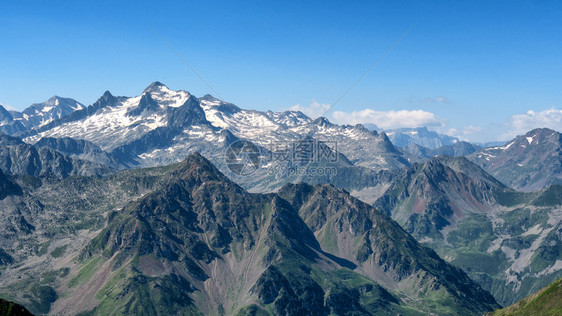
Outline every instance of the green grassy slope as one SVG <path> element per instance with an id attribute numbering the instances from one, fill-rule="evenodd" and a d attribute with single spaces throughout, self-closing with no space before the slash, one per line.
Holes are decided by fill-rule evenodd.
<path id="1" fill-rule="evenodd" d="M 558 280 L 534 294 L 527 297 L 512 305 L 502 309 L 497 310 L 489 314 L 491 316 L 506 316 L 540 315 L 544 316 L 553 315 L 562 315 L 562 279 L 558 279 Z"/>

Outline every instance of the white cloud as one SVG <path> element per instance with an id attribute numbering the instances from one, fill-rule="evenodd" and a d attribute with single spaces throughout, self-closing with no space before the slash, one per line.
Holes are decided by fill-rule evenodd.
<path id="1" fill-rule="evenodd" d="M 554 130 L 561 131 L 562 129 L 562 110 L 552 108 L 550 109 L 537 112 L 531 110 L 523 114 L 519 114 L 511 116 L 507 123 L 507 131 L 502 136 L 502 138 L 509 139 L 518 135 L 522 135 L 533 129 L 546 127 Z"/>
<path id="2" fill-rule="evenodd" d="M 458 130 L 455 128 L 452 128 L 448 129 L 445 133 L 446 135 L 453 136 L 458 134 Z"/>
<path id="3" fill-rule="evenodd" d="M 327 104 L 322 104 L 315 101 L 314 101 L 308 106 L 302 106 L 299 104 L 290 107 L 290 110 L 296 111 L 300 111 L 307 115 L 308 116 L 314 119 L 325 115 L 326 111 L 328 111 L 331 105 Z"/>
<path id="4" fill-rule="evenodd" d="M 433 113 L 421 110 L 377 111 L 370 109 L 366 109 L 359 111 L 354 111 L 350 113 L 341 111 L 335 111 L 332 115 L 336 122 L 342 124 L 362 124 L 371 123 L 383 129 L 408 128 L 438 126 L 444 126 L 444 120 L 440 118 Z"/>
<path id="5" fill-rule="evenodd" d="M 466 135 L 472 135 L 471 137 L 482 132 L 482 128 L 479 126 L 468 125 L 466 126 L 465 126 L 460 129 L 454 128 L 450 128 L 445 130 L 441 129 L 438 129 L 437 132 L 440 132 L 440 130 L 446 135 L 457 138 L 458 140 L 463 141 L 469 141 L 469 140 Z"/>
<path id="6" fill-rule="evenodd" d="M 482 128 L 478 126 L 468 125 L 463 128 L 463 133 L 464 135 L 468 135 L 480 132 L 482 131 Z"/>

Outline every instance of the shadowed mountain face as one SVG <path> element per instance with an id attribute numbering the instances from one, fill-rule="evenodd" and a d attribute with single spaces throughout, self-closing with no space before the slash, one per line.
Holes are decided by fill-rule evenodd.
<path id="1" fill-rule="evenodd" d="M 2 126 L 8 124 L 13 120 L 13 116 L 11 115 L 9 111 L 7 111 L 0 103 L 0 126 Z"/>
<path id="2" fill-rule="evenodd" d="M 77 140 L 67 137 L 65 138 L 43 138 L 35 144 L 35 147 L 45 148 L 49 148 L 68 156 L 91 162 L 100 164 L 117 169 L 124 169 L 128 167 L 127 161 L 129 160 L 126 155 L 117 156 L 117 155 L 108 153 L 104 151 L 96 145 L 85 140 Z"/>
<path id="3" fill-rule="evenodd" d="M 9 291 L 39 313 L 64 314 L 90 311 L 94 314 L 254 314 L 259 313 L 291 315 L 366 314 L 421 314 L 429 312 L 444 314 L 478 314 L 498 307 L 492 297 L 468 279 L 464 273 L 443 261 L 432 251 L 420 245 L 389 218 L 341 190 L 328 186 L 288 185 L 280 195 L 248 193 L 223 175 L 208 161 L 199 155 L 192 155 L 182 163 L 164 168 L 125 171 L 108 178 L 69 178 L 61 181 L 21 182 L 23 196 L 10 195 L 3 200 L 2 211 L 26 219 L 33 226 L 20 241 L 28 250 L 6 249 L 15 261 L 2 271 L 0 294 Z M 70 218 L 83 217 L 77 221 L 92 224 L 70 228 L 69 221 L 53 218 L 53 214 Z M 72 199 L 58 206 L 55 195 L 65 191 Z M 24 200 L 31 201 L 44 210 L 31 210 Z M 68 190 L 78 190 L 89 194 L 72 195 Z M 36 287 L 43 292 L 32 292 L 31 299 L 25 297 Z M 45 240 L 43 235 L 50 231 L 53 235 Z M 25 233 L 14 231 L 14 237 Z"/>
<path id="4" fill-rule="evenodd" d="M 375 202 L 375 206 L 390 215 L 418 240 L 435 249 L 441 257 L 467 271 L 470 276 L 493 294 L 501 304 L 510 304 L 543 287 L 562 275 L 560 242 L 556 241 L 562 229 L 562 190 L 560 186 L 552 186 L 547 189 L 530 193 L 518 192 L 508 188 L 468 160 L 461 157 L 443 157 L 432 159 L 423 164 L 417 164 L 394 179 L 387 191 Z"/>
<path id="5" fill-rule="evenodd" d="M 21 188 L 15 183 L 7 176 L 3 173 L 1 169 L 0 170 L 0 200 L 8 196 L 13 195 L 21 195 L 22 193 Z"/>
<path id="6" fill-rule="evenodd" d="M 32 316 L 32 314 L 24 307 L 18 304 L 1 299 L 0 300 L 0 315 L 7 316 Z"/>
<path id="7" fill-rule="evenodd" d="M 516 137 L 511 141 L 502 146 L 485 148 L 467 157 L 480 166 L 489 173 L 510 187 L 517 190 L 524 191 L 531 191 L 543 189 L 553 184 L 562 184 L 562 136 L 557 132 L 546 128 L 533 130 L 524 135 Z"/>
<path id="8" fill-rule="evenodd" d="M 100 175 L 110 173 L 111 169 L 99 164 L 69 157 L 49 148 L 38 148 L 23 142 L 20 139 L 0 133 L 0 169 L 7 174 L 38 176 L 53 176 L 59 178 L 64 178 L 73 175 Z"/>

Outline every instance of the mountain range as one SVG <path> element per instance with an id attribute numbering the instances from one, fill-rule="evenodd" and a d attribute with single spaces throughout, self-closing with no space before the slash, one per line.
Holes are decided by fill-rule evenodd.
<path id="1" fill-rule="evenodd" d="M 32 105 L 20 114 L 28 113 L 28 121 L 38 121 L 30 118 L 33 113 L 49 113 L 49 119 L 43 119 L 40 124 L 28 124 L 23 131 L 1 122 L 4 133 L 22 138 L 25 142 L 49 148 L 94 162 L 99 162 L 117 169 L 163 165 L 176 162 L 190 153 L 198 151 L 208 158 L 230 177 L 236 178 L 225 165 L 222 153 L 233 142 L 244 140 L 252 143 L 265 153 L 269 153 L 279 148 L 307 138 L 324 142 L 341 154 L 354 166 L 378 170 L 395 170 L 438 156 L 466 156 L 505 184 L 516 190 L 531 191 L 559 183 L 560 158 L 557 153 L 560 148 L 559 133 L 546 129 L 533 130 L 527 135 L 518 137 L 502 146 L 484 148 L 430 131 L 425 128 L 393 130 L 379 133 L 367 129 L 360 125 L 352 126 L 332 124 L 324 118 L 313 120 L 298 111 L 279 112 L 246 110 L 208 95 L 198 99 L 185 91 L 175 91 L 158 82 L 153 82 L 137 97 L 115 97 L 108 91 L 95 103 L 87 107 L 71 99 L 54 97 L 43 103 Z M 262 175 L 253 180 L 234 179 L 248 189 L 255 191 L 277 190 L 279 186 L 265 187 L 255 183 Z M 418 141 L 399 142 L 398 135 L 409 135 Z M 0 109 L 0 113 L 6 113 L 15 119 L 18 115 Z M 261 167 L 268 167 L 268 161 L 264 161 Z M 537 140 L 529 143 L 534 136 Z M 74 141 L 82 142 L 70 145 Z"/>
<path id="2" fill-rule="evenodd" d="M 117 153 L 125 151 L 132 155 L 137 166 L 152 166 L 175 162 L 187 153 L 196 149 L 202 152 L 210 152 L 217 148 L 224 147 L 236 139 L 250 140 L 257 145 L 269 149 L 308 137 L 321 141 L 337 143 L 339 152 L 343 154 L 355 165 L 379 169 L 389 169 L 407 166 L 407 162 L 386 136 L 359 126 L 340 126 L 331 123 L 324 118 L 313 120 L 300 112 L 290 111 L 276 113 L 241 109 L 234 105 L 209 96 L 198 99 L 185 91 L 172 91 L 159 82 L 155 82 L 145 89 L 141 95 L 136 97 L 115 97 L 108 91 L 92 105 L 76 111 L 66 116 L 36 128 L 11 134 L 22 138 L 29 143 L 36 143 L 43 137 L 60 138 L 68 137 L 88 141 L 98 146 L 108 153 Z M 214 142 L 216 146 L 209 146 L 209 142 Z"/>
<path id="3" fill-rule="evenodd" d="M 209 95 L 198 98 L 183 90 L 175 91 L 156 81 L 135 97 L 114 96 L 107 90 L 93 105 L 85 106 L 71 99 L 55 97 L 17 113 L 0 107 L 0 209 L 6 220 L 1 224 L 0 255 L 0 297 L 19 302 L 36 314 L 171 314 L 386 314 L 479 314 L 516 302 L 562 277 L 562 190 L 560 178 L 560 133 L 539 128 L 499 146 L 483 147 L 431 132 L 424 128 L 379 132 L 357 125 L 336 125 L 324 118 L 312 119 L 298 111 L 279 112 L 247 110 Z"/>
<path id="4" fill-rule="evenodd" d="M 1 247 L 9 249 L 12 264 L 3 265 L 0 278 L 2 296 L 24 303 L 33 313 L 70 314 L 85 312 L 92 314 L 252 314 L 266 312 L 276 314 L 354 314 L 397 313 L 412 315 L 433 312 L 441 314 L 470 314 L 492 310 L 499 306 L 491 295 L 483 290 L 462 271 L 439 258 L 434 251 L 419 244 L 390 218 L 334 186 L 288 185 L 277 194 L 250 194 L 223 175 L 205 158 L 196 153 L 179 164 L 165 167 L 124 171 L 105 177 L 69 177 L 65 179 L 2 176 L 1 181 L 17 189 L 0 200 L 3 215 L 11 220 L 3 222 Z"/>

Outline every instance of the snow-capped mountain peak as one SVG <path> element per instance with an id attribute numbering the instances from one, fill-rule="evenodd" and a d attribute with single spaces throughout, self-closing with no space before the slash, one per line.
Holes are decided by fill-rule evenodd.
<path id="1" fill-rule="evenodd" d="M 160 82 L 153 82 L 138 97 L 115 97 L 108 90 L 92 105 L 70 119 L 62 121 L 55 126 L 40 130 L 38 133 L 30 133 L 26 140 L 33 143 L 44 137 L 69 137 L 83 139 L 94 143 L 105 150 L 112 150 L 133 140 L 137 140 L 154 130 L 162 127 L 179 128 L 186 124 L 206 122 L 204 112 L 199 106 L 199 102 L 187 92 L 182 90 L 176 91 L 170 89 Z M 48 100 L 45 105 L 55 104 L 56 100 Z"/>
<path id="2" fill-rule="evenodd" d="M 163 88 L 166 88 L 167 90 L 167 86 L 164 84 L 158 81 L 154 81 L 148 86 L 144 89 L 143 94 L 145 93 L 149 93 L 155 91 L 157 91 Z"/>
<path id="3" fill-rule="evenodd" d="M 43 126 L 53 121 L 68 115 L 74 112 L 86 108 L 81 103 L 73 99 L 60 97 L 56 95 L 41 103 L 33 104 L 21 112 L 15 111 L 10 111 L 12 118 L 11 122 L 9 122 L 12 127 L 11 129 L 7 129 L 4 131 L 10 131 L 17 132 L 23 130 L 28 130 Z"/>
<path id="4" fill-rule="evenodd" d="M 319 117 L 315 119 L 311 122 L 311 124 L 319 126 L 329 126 L 333 124 L 325 117 Z"/>
<path id="5" fill-rule="evenodd" d="M 167 86 L 157 81 L 152 83 L 144 90 L 142 94 L 150 94 L 152 98 L 162 106 L 175 107 L 179 107 L 183 105 L 191 95 L 187 91 L 179 90 L 177 91 L 169 89 Z"/>
<path id="6" fill-rule="evenodd" d="M 84 105 L 73 99 L 67 98 L 63 98 L 56 95 L 41 103 L 37 103 L 32 105 L 22 112 L 28 115 L 43 113 L 52 113 L 59 117 L 67 114 L 77 110 L 83 109 Z"/>

